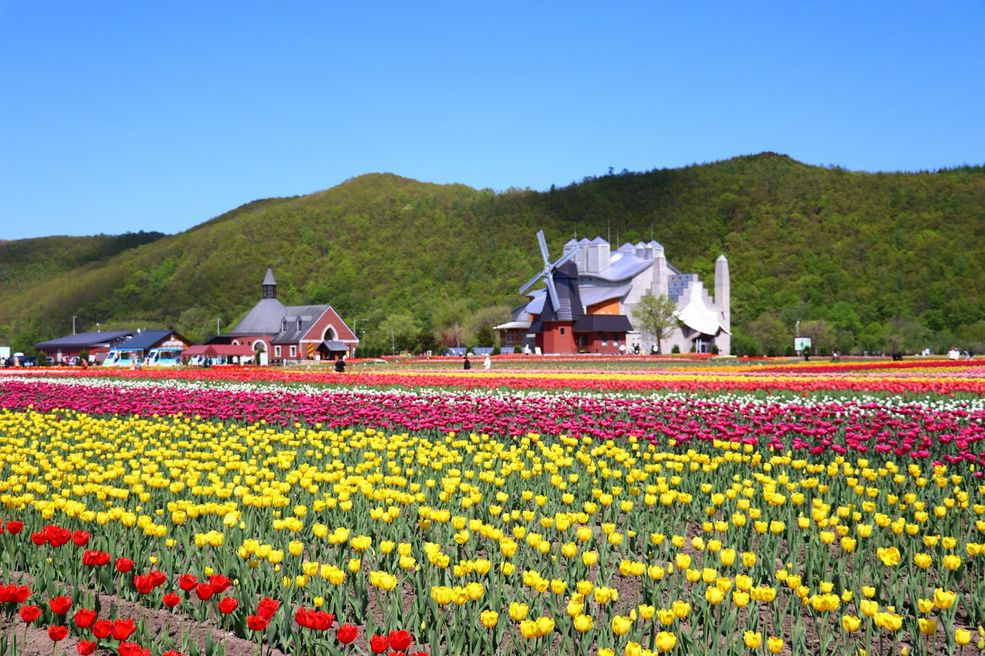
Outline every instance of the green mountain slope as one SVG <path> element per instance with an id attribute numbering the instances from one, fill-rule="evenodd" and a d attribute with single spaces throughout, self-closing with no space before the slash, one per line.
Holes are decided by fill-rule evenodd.
<path id="1" fill-rule="evenodd" d="M 113 236 L 101 235 L 82 237 L 58 236 L 10 241 L 0 241 L 0 294 L 5 294 L 23 287 L 83 266 L 102 262 L 125 250 L 152 242 L 165 236 L 158 232 L 139 232 Z"/>
<path id="2" fill-rule="evenodd" d="M 804 165 L 786 157 L 769 153 L 703 165 L 599 177 L 547 192 L 511 191 L 499 194 L 458 185 L 433 185 L 385 174 L 365 175 L 314 195 L 252 202 L 185 232 L 121 251 L 105 259 L 60 261 L 64 269 L 14 275 L 0 296 L 0 343 L 14 338 L 20 343 L 66 333 L 77 314 L 83 328 L 168 324 L 200 339 L 215 331 L 216 319 L 227 329 L 256 301 L 265 266 L 273 265 L 285 303 L 330 302 L 358 329 L 369 351 L 426 342 L 428 334 L 469 341 L 482 326 L 505 318 L 506 310 L 521 301 L 514 290 L 540 266 L 534 233 L 543 227 L 555 255 L 569 237 L 602 235 L 621 242 L 657 239 L 678 269 L 701 272 L 710 286 L 714 259 L 721 253 L 728 255 L 732 276 L 734 344 L 738 351 L 781 351 L 787 347 L 796 321 L 825 348 L 866 350 L 940 348 L 954 343 L 985 350 L 985 245 L 985 168 L 964 168 L 932 173 L 871 174 Z M 23 246 L 23 242 L 4 242 L 0 250 Z"/>

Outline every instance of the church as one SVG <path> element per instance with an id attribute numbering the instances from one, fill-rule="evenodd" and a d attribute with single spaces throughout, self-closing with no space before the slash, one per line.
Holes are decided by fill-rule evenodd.
<path id="1" fill-rule="evenodd" d="M 601 238 L 567 241 L 561 258 L 552 264 L 547 256 L 546 243 L 538 233 L 546 269 L 521 289 L 521 293 L 543 279 L 548 286 L 528 293 L 528 302 L 514 309 L 511 321 L 496 327 L 504 349 L 516 346 L 538 348 L 544 353 L 620 353 L 651 353 L 657 340 L 633 327 L 633 310 L 644 295 L 666 296 L 675 302 L 677 322 L 668 339 L 661 340 L 662 351 L 669 354 L 675 346 L 683 353 L 731 353 L 729 264 L 723 254 L 716 259 L 713 297 L 696 273 L 683 273 L 667 261 L 662 245 L 655 241 L 624 244 L 612 252 L 609 242 Z"/>
<path id="2" fill-rule="evenodd" d="M 236 345 L 245 344 L 252 347 L 260 364 L 294 361 L 335 359 L 342 355 L 349 357 L 354 356 L 359 339 L 330 305 L 285 306 L 277 298 L 277 285 L 272 269 L 268 267 L 261 286 L 261 299 L 236 325 L 233 329 L 223 336 L 223 341 Z"/>

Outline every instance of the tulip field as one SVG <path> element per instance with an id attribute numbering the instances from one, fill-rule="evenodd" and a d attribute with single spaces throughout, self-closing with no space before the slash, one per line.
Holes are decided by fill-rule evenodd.
<path id="1" fill-rule="evenodd" d="M 0 654 L 162 655 L 373 654 L 454 656 L 560 654 L 591 656 L 663 654 L 973 654 L 985 649 L 985 367 L 972 362 L 713 364 L 664 368 L 521 367 L 504 358 L 489 373 L 422 366 L 333 372 L 243 367 L 132 371 L 41 369 L 0 375 Z"/>

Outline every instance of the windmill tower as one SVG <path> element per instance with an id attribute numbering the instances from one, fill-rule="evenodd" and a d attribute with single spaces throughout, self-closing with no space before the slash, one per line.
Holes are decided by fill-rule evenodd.
<path id="1" fill-rule="evenodd" d="M 574 333 L 575 322 L 585 315 L 579 291 L 577 265 L 570 261 L 579 251 L 573 249 L 552 263 L 550 259 L 543 231 L 539 230 L 536 235 L 544 263 L 544 268 L 520 288 L 519 293 L 524 294 L 541 280 L 546 284 L 547 292 L 542 311 L 531 324 L 529 331 L 536 334 L 536 344 L 544 353 L 573 353 L 578 351 Z"/>

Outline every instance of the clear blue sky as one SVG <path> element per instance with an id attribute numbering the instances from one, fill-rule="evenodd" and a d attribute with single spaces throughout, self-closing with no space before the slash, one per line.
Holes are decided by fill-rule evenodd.
<path id="1" fill-rule="evenodd" d="M 310 193 L 364 173 L 386 171 L 434 183 L 459 182 L 482 188 L 528 187 L 539 190 L 624 168 L 637 172 L 772 150 L 809 163 L 868 170 L 922 170 L 985 162 L 985 4 L 979 0 L 936 2 L 539 2 L 157 2 L 0 0 L 0 238 L 145 230 L 180 231 L 252 199 Z"/>

